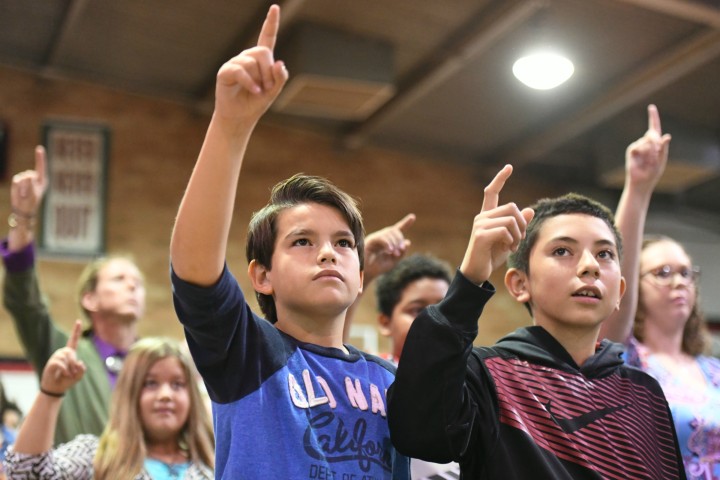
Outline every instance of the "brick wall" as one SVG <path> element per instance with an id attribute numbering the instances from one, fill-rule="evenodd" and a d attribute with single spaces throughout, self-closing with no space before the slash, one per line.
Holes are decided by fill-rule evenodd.
<path id="1" fill-rule="evenodd" d="M 131 252 L 146 275 L 148 290 L 147 312 L 139 327 L 142 335 L 167 335 L 178 338 L 183 335 L 172 309 L 168 273 L 168 246 L 174 216 L 203 138 L 209 118 L 180 105 L 68 81 L 41 79 L 23 72 L 0 68 L 0 119 L 9 126 L 8 174 L 0 183 L 0 218 L 5 219 L 9 213 L 9 181 L 13 173 L 33 167 L 33 146 L 40 141 L 40 126 L 48 117 L 102 122 L 111 128 L 107 220 L 107 244 L 109 252 Z M 235 217 L 227 261 L 248 294 L 252 293 L 245 276 L 244 233 L 249 215 L 265 203 L 272 184 L 298 171 L 326 176 L 361 200 L 367 231 L 378 229 L 413 211 L 418 218 L 409 235 L 413 242 L 412 252 L 431 252 L 457 266 L 463 256 L 472 219 L 481 207 L 484 183 L 489 179 L 468 165 L 371 148 L 340 152 L 329 138 L 262 122 L 251 141 L 240 182 Z M 38 261 L 43 290 L 49 299 L 53 316 L 67 328 L 77 316 L 74 286 L 83 264 L 43 258 Z M 501 335 L 529 321 L 528 315 L 504 291 L 501 274 L 493 278 L 499 292 L 487 308 L 478 343 L 490 343 Z M 23 355 L 8 314 L 0 308 L 0 356 Z M 517 182 L 508 186 L 504 199 L 524 205 L 541 195 L 538 188 Z M 375 324 L 373 293 L 364 297 L 356 322 Z"/>

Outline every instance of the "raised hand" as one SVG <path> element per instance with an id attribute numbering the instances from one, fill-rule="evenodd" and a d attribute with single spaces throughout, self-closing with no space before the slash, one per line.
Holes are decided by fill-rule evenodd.
<path id="1" fill-rule="evenodd" d="M 46 164 L 46 153 L 43 146 L 36 146 L 35 151 L 35 169 L 21 172 L 13 176 L 11 188 L 11 207 L 13 212 L 21 219 L 34 217 L 37 213 L 47 187 Z"/>
<path id="2" fill-rule="evenodd" d="M 41 390 L 59 395 L 63 394 L 81 379 L 85 372 L 86 368 L 83 362 L 77 358 L 77 345 L 81 334 L 82 326 L 81 320 L 76 320 L 66 346 L 55 351 L 48 361 L 43 371 L 40 383 Z"/>
<path id="3" fill-rule="evenodd" d="M 671 139 L 669 134 L 662 134 L 662 130 L 659 113 L 655 105 L 648 105 L 648 129 L 643 136 L 628 146 L 626 152 L 626 181 L 636 188 L 641 188 L 649 193 L 655 186 L 664 172 L 668 157 L 669 144 Z"/>
<path id="4" fill-rule="evenodd" d="M 364 281 L 366 285 L 375 278 L 393 268 L 404 256 L 412 242 L 405 237 L 405 231 L 414 223 L 416 218 L 414 214 L 408 214 L 404 218 L 392 225 L 383 228 L 366 236 L 365 240 Z"/>
<path id="5" fill-rule="evenodd" d="M 493 179 L 484 190 L 484 198 L 481 213 L 475 217 L 469 243 L 460 268 L 461 272 L 471 281 L 479 285 L 488 279 L 493 271 L 505 262 L 509 254 L 516 250 L 525 233 L 528 224 L 534 216 L 534 210 L 527 208 L 521 210 L 513 203 L 498 206 L 500 193 L 505 183 L 512 173 L 512 166 L 506 165 Z"/>
<path id="6" fill-rule="evenodd" d="M 257 46 L 245 50 L 225 63 L 220 69 L 217 75 L 216 88 L 215 115 L 224 118 L 256 122 L 268 108 L 282 89 L 288 78 L 288 74 L 283 62 L 274 60 L 274 52 L 280 21 L 280 7 L 272 4 L 260 32 Z"/>

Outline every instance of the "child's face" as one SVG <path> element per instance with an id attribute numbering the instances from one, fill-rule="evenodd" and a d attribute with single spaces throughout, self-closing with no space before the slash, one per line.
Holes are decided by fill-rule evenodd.
<path id="1" fill-rule="evenodd" d="M 423 308 L 440 302 L 445 296 L 449 287 L 448 283 L 443 279 L 424 277 L 410 283 L 405 287 L 399 300 L 395 306 L 390 317 L 381 313 L 379 318 L 380 330 L 383 335 L 391 337 L 393 344 L 393 355 L 399 358 L 407 335 L 412 323 Z"/>
<path id="2" fill-rule="evenodd" d="M 362 290 L 362 275 L 360 271 L 359 259 L 354 236 L 342 214 L 334 208 L 316 203 L 307 203 L 284 210 L 276 219 L 277 233 L 272 260 L 272 269 L 267 272 L 267 281 L 275 300 L 279 319 L 299 317 L 333 317 L 344 314 L 345 310 L 353 303 Z"/>
<path id="3" fill-rule="evenodd" d="M 166 357 L 154 363 L 146 375 L 140 395 L 140 414 L 144 432 L 149 441 L 156 442 L 176 438 L 188 419 L 190 408 L 190 396 L 188 382 L 183 366 L 176 357 Z"/>
<path id="4" fill-rule="evenodd" d="M 529 272 L 526 278 L 527 299 L 531 302 L 535 323 L 551 330 L 563 329 L 568 330 L 596 328 L 618 307 L 625 287 L 621 274 L 615 238 L 612 231 L 602 219 L 584 214 L 565 214 L 547 219 L 542 226 L 529 257 Z"/>

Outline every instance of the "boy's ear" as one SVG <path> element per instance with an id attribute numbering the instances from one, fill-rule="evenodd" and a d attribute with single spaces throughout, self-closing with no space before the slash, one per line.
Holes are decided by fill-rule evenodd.
<path id="1" fill-rule="evenodd" d="M 270 272 L 266 267 L 255 260 L 252 260 L 249 264 L 248 269 L 248 273 L 252 284 L 255 291 L 259 293 L 272 296 L 274 292 L 271 280 L 268 274 Z"/>
<path id="2" fill-rule="evenodd" d="M 391 321 L 391 318 L 383 313 L 381 313 L 378 317 L 379 331 L 383 336 L 388 337 L 391 335 L 390 325 Z"/>
<path id="3" fill-rule="evenodd" d="M 625 278 L 621 276 L 619 288 L 620 288 L 619 296 L 616 307 L 616 310 L 619 310 L 620 305 L 623 297 L 626 291 L 626 286 L 627 286 Z"/>
<path id="4" fill-rule="evenodd" d="M 81 304 L 84 309 L 90 312 L 97 312 L 98 306 L 97 295 L 93 292 L 87 292 L 83 294 L 81 300 Z"/>
<path id="5" fill-rule="evenodd" d="M 504 280 L 505 280 L 505 285 L 510 294 L 515 298 L 515 300 L 521 303 L 528 303 L 531 299 L 531 295 L 529 287 L 529 280 L 527 274 L 524 272 L 515 268 L 511 268 L 506 272 Z"/>
<path id="6" fill-rule="evenodd" d="M 364 287 L 364 271 L 360 271 L 360 283 L 359 288 L 358 295 L 361 295 L 363 291 Z"/>

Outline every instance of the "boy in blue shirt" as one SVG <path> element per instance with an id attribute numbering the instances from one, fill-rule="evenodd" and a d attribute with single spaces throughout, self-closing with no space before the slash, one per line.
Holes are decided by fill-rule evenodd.
<path id="1" fill-rule="evenodd" d="M 346 312 L 362 290 L 364 233 L 361 215 L 353 199 L 324 178 L 298 174 L 274 186 L 269 203 L 251 218 L 246 249 L 250 278 L 266 320 L 254 314 L 224 262 L 242 158 L 255 125 L 280 92 L 289 77 L 283 63 L 272 56 L 279 24 L 280 7 L 271 6 L 256 45 L 223 64 L 217 76 L 215 109 L 204 143 L 179 210 L 171 241 L 172 281 L 176 311 L 185 328 L 189 346 L 212 400 L 216 438 L 216 478 L 265 478 L 409 479 L 407 458 L 397 455 L 388 438 L 385 393 L 394 378 L 394 366 L 341 342 Z"/>

